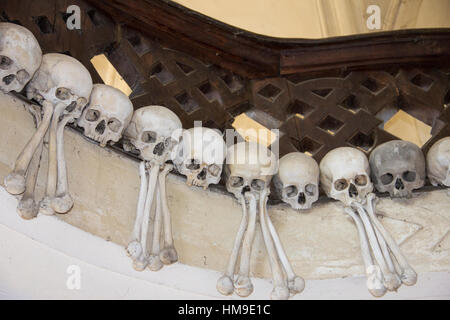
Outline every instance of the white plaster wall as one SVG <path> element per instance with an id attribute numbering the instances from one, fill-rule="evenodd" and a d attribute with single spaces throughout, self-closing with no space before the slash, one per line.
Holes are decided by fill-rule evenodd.
<path id="1" fill-rule="evenodd" d="M 26 223 L 15 213 L 17 200 L 0 187 L 0 280 L 0 299 L 241 299 L 236 296 L 228 297 L 221 296 L 215 289 L 216 280 L 221 276 L 220 272 L 185 265 L 177 263 L 158 272 L 137 272 L 131 268 L 130 261 L 124 254 L 122 247 L 90 234 L 68 224 L 55 217 L 42 216 Z M 375 299 L 368 292 L 365 286 L 366 277 L 348 277 L 340 279 L 308 280 L 303 293 L 295 296 L 291 299 Z M 381 299 L 450 299 L 450 278 L 447 272 L 420 273 L 416 286 L 410 287 L 401 286 L 397 293 L 388 293 Z M 268 299 L 272 286 L 269 280 L 253 279 L 255 290 L 247 299 Z M 70 275 L 66 272 L 69 266 L 79 266 L 81 283 L 80 290 L 69 290 L 66 283 Z"/>

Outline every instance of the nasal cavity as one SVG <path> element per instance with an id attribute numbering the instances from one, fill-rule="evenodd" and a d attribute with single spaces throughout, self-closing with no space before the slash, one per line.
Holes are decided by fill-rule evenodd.
<path id="1" fill-rule="evenodd" d="M 240 193 L 245 194 L 247 192 L 251 191 L 250 187 L 249 186 L 245 186 L 242 190 L 242 192 Z"/>
<path id="2" fill-rule="evenodd" d="M 153 151 L 153 154 L 160 156 L 163 154 L 165 146 L 164 148 L 164 142 L 159 142 L 161 143 L 158 143 L 155 147 Z"/>
<path id="3" fill-rule="evenodd" d="M 96 126 L 95 131 L 99 134 L 103 134 L 105 130 L 106 126 L 105 120 L 103 120 Z"/>
<path id="4" fill-rule="evenodd" d="M 355 197 L 359 194 L 358 193 L 357 189 L 353 183 L 351 183 L 349 189 L 349 196 L 351 197 Z"/>
<path id="5" fill-rule="evenodd" d="M 203 168 L 201 172 L 197 175 L 197 178 L 201 180 L 205 180 L 206 178 L 207 172 L 207 168 Z"/>
<path id="6" fill-rule="evenodd" d="M 10 75 L 3 77 L 3 79 L 2 79 L 5 84 L 8 85 L 15 79 L 15 75 L 14 74 L 10 74 Z"/>
<path id="7" fill-rule="evenodd" d="M 404 185 L 401 179 L 399 178 L 397 178 L 395 184 L 395 188 L 398 190 L 402 190 L 404 189 Z"/>
<path id="8" fill-rule="evenodd" d="M 302 191 L 299 195 L 298 199 L 298 203 L 302 205 L 305 204 L 306 200 L 305 194 Z"/>

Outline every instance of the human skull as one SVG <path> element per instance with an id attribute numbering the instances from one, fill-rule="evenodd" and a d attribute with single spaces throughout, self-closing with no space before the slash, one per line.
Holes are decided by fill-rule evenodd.
<path id="1" fill-rule="evenodd" d="M 320 182 L 324 190 L 329 197 L 340 201 L 349 206 L 354 202 L 364 203 L 367 194 L 373 191 L 373 186 L 370 180 L 370 172 L 369 163 L 364 153 L 356 148 L 346 147 L 339 147 L 327 153 L 320 163 Z"/>
<path id="2" fill-rule="evenodd" d="M 423 186 L 425 181 L 425 158 L 420 148 L 411 142 L 399 140 L 391 140 L 376 147 L 371 154 L 369 160 L 372 175 L 371 178 L 377 190 L 381 192 L 389 192 L 391 197 L 410 197 L 413 189 L 419 188 Z"/>
<path id="3" fill-rule="evenodd" d="M 446 137 L 436 141 L 433 145 L 429 150 L 427 157 L 427 162 L 428 176 L 431 182 L 434 186 L 441 185 L 445 186 L 450 187 L 450 137 Z"/>
<path id="4" fill-rule="evenodd" d="M 278 161 L 275 155 L 267 148 L 254 142 L 241 142 L 229 147 L 227 151 L 226 171 L 227 177 L 226 187 L 228 191 L 234 194 L 237 199 L 247 192 L 251 191 L 259 194 L 264 190 L 268 188 L 273 175 L 277 172 L 278 166 Z"/>
<path id="5" fill-rule="evenodd" d="M 42 52 L 38 42 L 32 33 L 27 29 L 19 25 L 8 23 L 0 23 L 0 91 L 5 93 L 12 91 L 20 92 L 38 69 L 42 59 Z"/>
<path id="6" fill-rule="evenodd" d="M 55 106 L 60 102 L 67 106 L 62 115 L 70 115 L 73 120 L 80 117 L 83 110 L 89 99 L 93 86 L 91 77 L 87 69 L 77 60 L 67 55 L 56 53 L 51 53 L 43 55 L 41 65 L 26 88 L 27 96 L 30 99 L 34 99 L 40 103 L 44 100 L 49 101 Z"/>
<path id="7" fill-rule="evenodd" d="M 201 127 L 194 127 L 183 132 L 182 141 L 179 145 L 177 153 L 179 159 L 175 164 L 178 171 L 187 177 L 187 184 L 202 187 L 205 189 L 211 184 L 216 184 L 220 181 L 223 163 L 226 155 L 226 146 L 221 134 L 212 129 Z"/>
<path id="8" fill-rule="evenodd" d="M 116 142 L 120 139 L 125 129 L 130 123 L 133 112 L 133 106 L 128 96 L 119 90 L 111 86 L 102 84 L 95 84 L 91 93 L 89 103 L 84 110 L 82 115 L 78 120 L 78 125 L 84 128 L 84 134 L 88 137 L 99 142 L 103 148 L 109 141 Z"/>
<path id="9" fill-rule="evenodd" d="M 180 119 L 170 109 L 160 106 L 147 106 L 138 109 L 134 113 L 131 122 L 125 131 L 124 135 L 135 148 L 139 150 L 141 158 L 148 161 L 154 160 L 160 164 L 162 164 L 169 160 L 169 155 L 181 136 L 182 126 Z"/>
<path id="10" fill-rule="evenodd" d="M 292 152 L 282 157 L 279 161 L 279 169 L 277 174 L 274 178 L 274 183 L 275 189 L 283 201 L 295 209 L 309 209 L 315 201 L 317 201 L 319 194 L 319 167 L 316 161 L 311 157 L 303 153 L 297 152 Z"/>

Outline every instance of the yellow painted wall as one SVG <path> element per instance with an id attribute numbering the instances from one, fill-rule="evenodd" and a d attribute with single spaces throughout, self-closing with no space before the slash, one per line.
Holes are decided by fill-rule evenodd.
<path id="1" fill-rule="evenodd" d="M 377 4 L 381 10 L 381 30 L 374 31 L 384 31 L 411 28 L 425 28 L 450 27 L 450 21 L 448 17 L 450 10 L 450 0 L 300 0 L 175 0 L 180 4 L 209 16 L 213 18 L 249 31 L 276 37 L 299 38 L 318 38 L 371 32 L 365 24 L 368 16 L 366 12 L 368 5 Z"/>

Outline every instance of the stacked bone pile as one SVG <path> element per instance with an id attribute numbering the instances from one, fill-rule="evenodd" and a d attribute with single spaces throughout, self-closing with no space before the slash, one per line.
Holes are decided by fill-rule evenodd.
<path id="1" fill-rule="evenodd" d="M 68 213 L 74 204 L 69 192 L 64 153 L 64 129 L 67 123 L 75 123 L 84 129 L 84 135 L 104 147 L 122 140 L 124 149 L 140 156 L 139 174 L 141 181 L 137 204 L 135 221 L 127 251 L 136 270 L 141 271 L 147 268 L 156 271 L 179 260 L 172 236 L 171 216 L 167 199 L 166 180 L 168 173 L 174 168 L 187 178 L 186 182 L 190 187 L 207 189 L 209 185 L 219 183 L 224 167 L 227 190 L 235 197 L 242 207 L 242 217 L 225 273 L 217 280 L 217 290 L 224 295 L 236 294 L 243 297 L 249 296 L 253 290 L 250 274 L 250 259 L 256 230 L 260 227 L 272 272 L 274 288 L 271 295 L 272 299 L 286 299 L 304 289 L 304 280 L 295 274 L 268 213 L 267 204 L 272 177 L 274 190 L 283 201 L 296 210 L 309 210 L 319 198 L 319 181 L 326 194 L 344 205 L 344 211 L 353 219 L 358 231 L 369 291 L 376 297 L 384 295 L 386 291 L 395 291 L 401 284 L 412 285 L 416 283 L 417 276 L 398 246 L 376 216 L 376 197 L 372 191 L 374 186 L 380 192 L 389 192 L 391 197 L 412 197 L 412 191 L 424 185 L 427 173 L 431 184 L 450 187 L 450 136 L 437 141 L 428 152 L 426 161 L 420 148 L 410 142 L 395 140 L 381 145 L 373 150 L 368 161 L 364 153 L 355 148 L 343 147 L 330 151 L 319 164 L 309 156 L 298 152 L 287 154 L 279 160 L 270 150 L 255 143 L 241 142 L 227 148 L 221 132 L 200 126 L 183 131 L 180 119 L 170 110 L 161 106 L 148 106 L 140 108 L 133 113 L 133 105 L 127 96 L 119 90 L 104 84 L 93 85 L 89 73 L 79 61 L 63 54 L 51 53 L 43 55 L 34 35 L 23 27 L 8 23 L 0 23 L 0 90 L 4 93 L 25 91 L 28 99 L 37 102 L 28 107 L 34 118 L 37 130 L 18 156 L 12 172 L 4 179 L 5 189 L 11 194 L 21 196 L 17 210 L 22 219 L 30 219 L 42 214 Z M 45 139 L 48 139 L 48 168 L 45 195 L 43 199 L 36 199 L 35 188 Z"/>
<path id="2" fill-rule="evenodd" d="M 80 115 L 88 101 L 92 88 L 92 79 L 86 68 L 77 60 L 69 56 L 53 53 L 42 55 L 38 44 L 32 33 L 20 26 L 3 22 L 0 26 L 0 53 L 2 62 L 5 61 L 1 72 L 9 74 L 1 78 L 6 86 L 2 86 L 2 92 L 21 91 L 27 82 L 31 79 L 26 88 L 26 93 L 28 98 L 38 103 L 42 107 L 31 106 L 37 129 L 18 157 L 13 170 L 4 180 L 6 190 L 13 195 L 22 195 L 17 211 L 22 218 L 29 219 L 36 217 L 38 213 L 50 215 L 57 213 L 66 213 L 73 207 L 73 202 L 68 190 L 67 174 L 64 157 L 64 128 L 67 123 L 75 121 Z M 39 169 L 43 143 L 46 133 L 48 133 L 48 170 L 45 197 L 39 201 L 35 198 L 35 186 Z"/>

